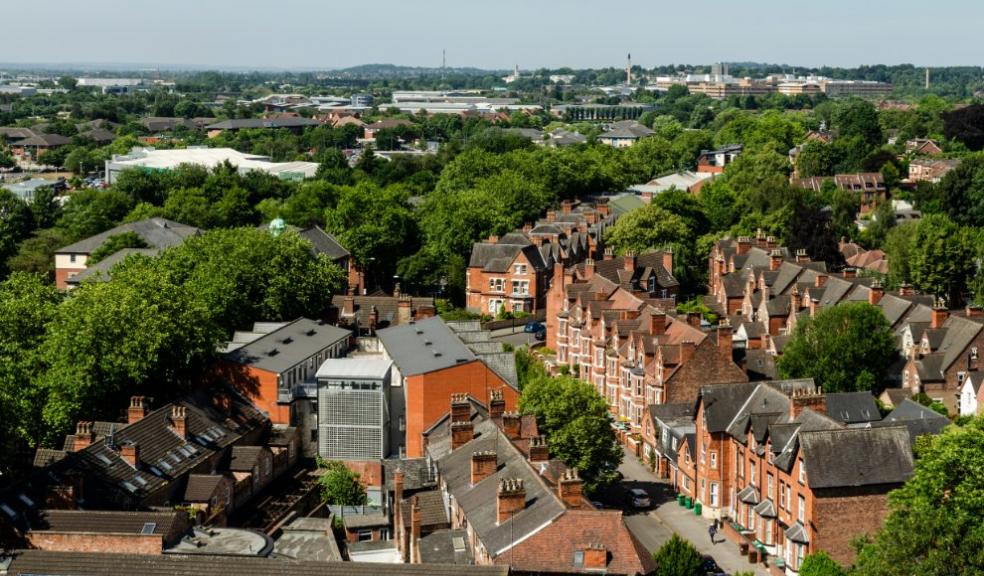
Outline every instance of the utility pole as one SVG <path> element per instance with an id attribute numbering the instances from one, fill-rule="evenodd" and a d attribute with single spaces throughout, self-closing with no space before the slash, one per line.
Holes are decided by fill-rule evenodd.
<path id="1" fill-rule="evenodd" d="M 928 90 L 930 89 L 930 69 L 928 66 L 925 70 L 925 89 Z"/>
<path id="2" fill-rule="evenodd" d="M 442 65 L 441 69 L 442 71 L 441 73 L 442 81 L 443 83 L 446 79 L 446 49 L 442 49 Z"/>
<path id="3" fill-rule="evenodd" d="M 632 68 L 631 59 L 631 52 L 627 55 L 626 78 L 626 84 L 631 86 L 632 82 L 632 75 L 631 66 Z"/>

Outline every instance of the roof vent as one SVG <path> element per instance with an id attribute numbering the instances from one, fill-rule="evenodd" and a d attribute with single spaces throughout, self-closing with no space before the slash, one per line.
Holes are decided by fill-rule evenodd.
<path id="1" fill-rule="evenodd" d="M 422 335 L 424 331 L 418 328 L 415 331 L 415 333 L 418 335 Z"/>
<path id="2" fill-rule="evenodd" d="M 425 340 L 424 343 L 425 346 L 429 346 L 432 345 L 432 342 L 429 340 Z"/>
<path id="3" fill-rule="evenodd" d="M 317 332 L 317 331 L 313 329 L 310 329 L 304 333 L 308 336 L 312 336 L 316 334 Z"/>
<path id="4" fill-rule="evenodd" d="M 443 356 L 441 355 L 443 354 L 439 351 L 435 350 L 434 349 L 433 354 L 435 358 Z"/>
<path id="5" fill-rule="evenodd" d="M 282 344 L 289 344 L 293 342 L 293 339 L 289 336 L 287 336 L 280 340 Z"/>
<path id="6" fill-rule="evenodd" d="M 272 348 L 266 352 L 267 355 L 271 357 L 275 356 L 279 354 L 279 350 L 276 348 Z"/>

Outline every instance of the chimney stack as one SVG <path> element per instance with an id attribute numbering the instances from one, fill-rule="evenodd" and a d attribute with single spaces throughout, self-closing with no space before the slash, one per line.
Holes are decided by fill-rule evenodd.
<path id="1" fill-rule="evenodd" d="M 783 255 L 780 249 L 776 248 L 771 251 L 770 255 L 769 268 L 771 272 L 777 270 L 781 267 L 783 260 Z"/>
<path id="2" fill-rule="evenodd" d="M 415 564 L 420 563 L 419 542 L 421 535 L 421 525 L 422 527 L 421 513 L 417 495 L 413 495 L 411 503 L 411 534 L 410 551 L 411 563 Z"/>
<path id="3" fill-rule="evenodd" d="M 718 339 L 718 346 L 721 353 L 727 360 L 731 360 L 733 353 L 733 333 L 731 324 L 729 318 L 725 317 L 720 320 L 717 331 Z"/>
<path id="4" fill-rule="evenodd" d="M 453 393 L 451 397 L 450 411 L 452 423 L 459 422 L 467 422 L 471 420 L 471 407 L 466 394 L 460 393 Z"/>
<path id="5" fill-rule="evenodd" d="M 792 290 L 790 293 L 790 309 L 793 314 L 798 313 L 801 305 L 801 300 L 798 288 L 794 285 Z"/>
<path id="6" fill-rule="evenodd" d="M 343 299 L 343 305 L 342 314 L 345 316 L 352 316 L 356 313 L 354 307 L 355 305 L 354 301 L 355 299 L 353 295 L 346 295 Z"/>
<path id="7" fill-rule="evenodd" d="M 809 306 L 809 314 L 810 318 L 815 317 L 817 306 L 819 303 L 819 299 L 814 297 L 810 299 Z"/>
<path id="8" fill-rule="evenodd" d="M 884 289 L 881 285 L 880 281 L 875 279 L 872 284 L 869 290 L 868 299 L 869 304 L 874 305 L 872 306 L 878 305 L 880 301 L 884 294 Z"/>
<path id="9" fill-rule="evenodd" d="M 651 313 L 650 318 L 649 331 L 650 335 L 656 336 L 664 334 L 666 330 L 666 314 L 661 310 L 657 310 Z"/>
<path id="10" fill-rule="evenodd" d="M 523 479 L 503 479 L 499 484 L 497 491 L 497 523 L 500 524 L 508 520 L 515 514 L 521 511 L 525 508 L 525 498 L 526 494 Z"/>
<path id="11" fill-rule="evenodd" d="M 756 245 L 761 248 L 765 248 L 767 246 L 766 237 L 763 231 L 759 228 L 756 232 Z"/>
<path id="12" fill-rule="evenodd" d="M 182 439 L 187 439 L 186 412 L 186 407 L 174 404 L 172 408 L 170 420 L 171 426 L 171 430 Z"/>
<path id="13" fill-rule="evenodd" d="M 614 259 L 614 251 L 612 248 L 608 247 L 609 248 L 605 248 L 603 258 L 606 261 Z"/>
<path id="14" fill-rule="evenodd" d="M 828 279 L 827 275 L 823 273 L 817 273 L 815 280 L 815 287 L 823 287 Z"/>
<path id="15" fill-rule="evenodd" d="M 685 364 L 692 356 L 695 350 L 696 346 L 695 342 L 688 340 L 686 340 L 680 343 L 680 365 Z"/>
<path id="16" fill-rule="evenodd" d="M 623 266 L 626 271 L 630 273 L 633 273 L 635 269 L 635 264 L 636 258 L 634 252 L 629 251 L 624 254 L 623 259 Z"/>
<path id="17" fill-rule="evenodd" d="M 810 260 L 805 249 L 796 249 L 796 262 L 801 264 L 810 262 Z"/>
<path id="18" fill-rule="evenodd" d="M 769 250 L 773 250 L 777 248 L 778 244 L 777 240 L 775 236 L 767 236 L 766 241 L 766 248 Z"/>
<path id="19" fill-rule="evenodd" d="M 502 416 L 502 430 L 509 440 L 519 440 L 521 433 L 521 416 L 515 412 L 504 412 Z"/>
<path id="20" fill-rule="evenodd" d="M 584 267 L 584 279 L 589 280 L 593 277 L 595 269 L 595 263 L 593 259 L 589 258 L 585 260 Z"/>
<path id="21" fill-rule="evenodd" d="M 144 396 L 132 396 L 129 408 L 127 414 L 127 423 L 132 424 L 139 421 L 145 417 L 147 412 Z"/>
<path id="22" fill-rule="evenodd" d="M 409 296 L 398 296 L 397 311 L 397 324 L 407 324 L 412 318 L 412 298 Z"/>
<path id="23" fill-rule="evenodd" d="M 942 298 L 938 298 L 931 312 L 931 328 L 936 329 L 941 328 L 948 318 L 949 314 L 948 310 L 944 301 Z"/>
<path id="24" fill-rule="evenodd" d="M 672 274 L 673 272 L 673 251 L 672 247 L 667 247 L 662 250 L 662 264 L 665 270 Z"/>
<path id="25" fill-rule="evenodd" d="M 499 239 L 500 238 L 496 235 L 490 235 L 488 238 L 487 243 L 492 244 L 497 244 Z"/>
<path id="26" fill-rule="evenodd" d="M 752 239 L 747 236 L 739 236 L 737 240 L 737 249 L 736 251 L 739 256 L 747 254 L 750 249 L 752 245 Z"/>
<path id="27" fill-rule="evenodd" d="M 489 415 L 492 420 L 496 422 L 500 422 L 505 411 L 505 403 L 502 389 L 495 389 L 490 392 L 489 409 Z"/>
<path id="28" fill-rule="evenodd" d="M 569 468 L 563 472 L 557 486 L 558 492 L 558 496 L 567 508 L 577 508 L 583 506 L 583 481 L 580 477 L 576 468 Z"/>
<path id="29" fill-rule="evenodd" d="M 497 453 L 491 449 L 486 451 L 479 451 L 473 452 L 471 460 L 471 484 L 475 485 L 496 472 L 497 468 Z"/>
<path id="30" fill-rule="evenodd" d="M 843 278 L 848 279 L 857 278 L 857 268 L 851 267 L 846 267 L 842 272 Z"/>
<path id="31" fill-rule="evenodd" d="M 811 387 L 811 388 L 800 390 L 794 390 L 790 396 L 790 418 L 795 419 L 804 409 L 808 408 L 820 414 L 826 414 L 826 399 L 822 392 L 820 387 Z"/>
<path id="32" fill-rule="evenodd" d="M 455 450 L 471 441 L 474 437 L 474 424 L 470 421 L 464 422 L 451 422 L 451 449 Z"/>
<path id="33" fill-rule="evenodd" d="M 77 452 L 82 450 L 92 444 L 94 440 L 93 427 L 93 423 L 90 421 L 79 421 L 77 425 L 72 452 Z"/>
<path id="34" fill-rule="evenodd" d="M 899 296 L 913 296 L 915 293 L 913 288 L 911 284 L 906 283 L 902 283 L 899 287 Z"/>
<path id="35" fill-rule="evenodd" d="M 569 200 L 563 200 L 561 204 L 562 212 L 563 214 L 567 215 L 571 213 L 572 209 L 572 202 Z"/>
<path id="36" fill-rule="evenodd" d="M 544 462 L 549 461 L 549 449 L 545 436 L 538 436 L 530 439 L 529 448 L 529 462 Z"/>
<path id="37" fill-rule="evenodd" d="M 134 468 L 138 468 L 139 462 L 139 447 L 137 443 L 133 442 L 129 442 L 120 446 L 120 454 L 121 458 Z"/>
<path id="38" fill-rule="evenodd" d="M 702 319 L 702 313 L 698 312 L 688 312 L 686 316 L 687 323 L 691 326 L 698 329 L 701 327 Z"/>
<path id="39" fill-rule="evenodd" d="M 547 211 L 546 216 L 547 221 L 551 223 L 556 221 L 556 211 L 552 210 L 548 210 L 550 211 Z"/>

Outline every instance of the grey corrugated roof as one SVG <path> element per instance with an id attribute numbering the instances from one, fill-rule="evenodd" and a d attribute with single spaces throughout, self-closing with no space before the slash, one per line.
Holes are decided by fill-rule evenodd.
<path id="1" fill-rule="evenodd" d="M 100 247 L 107 240 L 111 237 L 130 232 L 136 233 L 149 247 L 162 249 L 182 244 L 186 238 L 203 233 L 198 228 L 163 218 L 151 218 L 134 222 L 126 223 L 96 235 L 64 247 L 55 252 L 59 254 L 90 254 Z"/>
<path id="2" fill-rule="evenodd" d="M 376 332 L 379 340 L 404 377 L 431 372 L 477 359 L 474 355 L 454 332 L 438 316 L 419 321 L 387 328 Z"/>
<path id="3" fill-rule="evenodd" d="M 340 341 L 346 339 L 351 335 L 350 331 L 318 321 L 300 318 L 283 327 L 267 334 L 225 355 L 231 361 L 248 365 L 277 374 L 284 372 L 310 357 Z"/>
<path id="4" fill-rule="evenodd" d="M 913 470 L 913 458 L 909 435 L 905 427 L 853 428 L 817 431 L 800 431 L 799 442 L 807 468 L 807 482 L 812 489 L 851 487 L 903 483 L 911 477 Z"/>
<path id="5" fill-rule="evenodd" d="M 167 576 L 263 576 L 457 576 L 462 574 L 481 576 L 505 576 L 509 574 L 509 566 L 490 566 L 427 564 L 386 564 L 363 562 L 320 562 L 270 558 L 170 554 L 146 555 L 102 553 L 59 552 L 36 550 L 15 551 L 7 572 L 8 576 L 23 576 L 43 574 L 69 574 L 73 576 Z"/>

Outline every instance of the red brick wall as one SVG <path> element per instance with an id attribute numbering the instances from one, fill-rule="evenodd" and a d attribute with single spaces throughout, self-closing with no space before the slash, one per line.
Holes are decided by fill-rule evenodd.
<path id="1" fill-rule="evenodd" d="M 516 411 L 520 394 L 478 359 L 434 372 L 408 377 L 406 383 L 406 458 L 418 458 L 423 456 L 422 433 L 449 412 L 451 395 L 455 393 L 465 393 L 487 405 L 490 391 L 502 388 L 507 411 Z"/>
<path id="2" fill-rule="evenodd" d="M 257 408 L 267 413 L 272 423 L 277 424 L 291 425 L 290 418 L 290 405 L 282 405 L 277 402 L 278 397 L 277 374 L 256 368 L 243 366 L 239 364 L 223 362 L 225 369 L 236 376 L 232 382 L 243 394 L 247 396 Z"/>
<path id="3" fill-rule="evenodd" d="M 162 553 L 163 539 L 161 535 L 87 533 L 83 532 L 72 533 L 39 531 L 29 533 L 28 538 L 32 547 L 44 550 L 55 551 L 140 554 L 151 555 L 157 555 Z"/>
<path id="4" fill-rule="evenodd" d="M 811 537 L 811 551 L 823 550 L 842 565 L 850 565 L 854 560 L 856 555 L 851 543 L 853 539 L 864 534 L 874 534 L 882 525 L 888 514 L 887 495 L 887 487 L 866 492 L 846 492 L 818 493 L 813 502 L 813 526 L 815 530 Z"/>
<path id="5" fill-rule="evenodd" d="M 55 270 L 55 277 L 56 287 L 63 290 L 68 288 L 67 279 L 71 276 L 69 275 L 79 273 L 87 269 L 84 267 L 79 268 L 59 268 Z"/>

